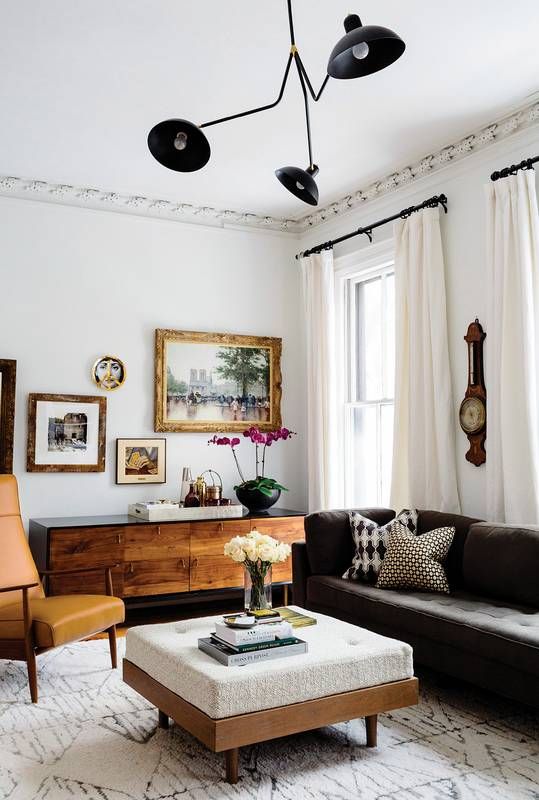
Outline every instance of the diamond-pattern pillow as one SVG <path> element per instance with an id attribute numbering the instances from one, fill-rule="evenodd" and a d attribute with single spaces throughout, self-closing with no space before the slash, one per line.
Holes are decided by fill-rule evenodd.
<path id="1" fill-rule="evenodd" d="M 356 549 L 352 564 L 342 577 L 346 579 L 362 581 L 375 584 L 386 552 L 386 544 L 392 524 L 397 521 L 405 527 L 414 536 L 417 531 L 417 520 L 418 514 L 417 510 L 402 510 L 396 518 L 383 526 L 379 526 L 374 522 L 357 512 L 349 512 L 350 526 Z"/>
<path id="2" fill-rule="evenodd" d="M 378 576 L 376 587 L 387 589 L 412 589 L 431 592 L 449 593 L 449 583 L 442 563 L 446 558 L 455 534 L 455 527 L 443 527 L 418 536 L 414 535 L 404 526 L 398 522 L 393 522 L 387 541 L 385 557 Z"/>

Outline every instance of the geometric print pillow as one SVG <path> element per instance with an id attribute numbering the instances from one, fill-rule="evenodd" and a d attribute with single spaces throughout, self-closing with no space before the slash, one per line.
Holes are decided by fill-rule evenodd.
<path id="1" fill-rule="evenodd" d="M 397 521 L 409 531 L 411 535 L 416 535 L 418 510 L 402 510 L 396 518 L 383 526 L 379 526 L 374 522 L 357 512 L 349 512 L 350 526 L 356 549 L 352 564 L 342 577 L 346 579 L 363 581 L 375 585 L 386 551 L 387 541 L 392 525 Z"/>
<path id="2" fill-rule="evenodd" d="M 449 593 L 449 584 L 442 564 L 448 553 L 455 534 L 455 527 L 443 527 L 418 536 L 411 534 L 407 528 L 397 522 L 392 524 L 388 538 L 386 554 L 378 576 L 376 587 L 387 589 L 412 589 L 431 592 Z"/>

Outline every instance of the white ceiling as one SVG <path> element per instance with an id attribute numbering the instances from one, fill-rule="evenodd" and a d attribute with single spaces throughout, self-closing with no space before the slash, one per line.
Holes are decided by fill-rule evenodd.
<path id="1" fill-rule="evenodd" d="M 0 173 L 229 209 L 297 218 L 312 210 L 281 188 L 273 174 L 275 167 L 291 164 L 304 167 L 308 164 L 302 100 L 296 75 L 292 73 L 286 96 L 275 110 L 208 129 L 213 158 L 203 170 L 190 174 L 173 173 L 157 163 L 147 150 L 146 135 L 155 122 L 180 116 L 198 123 L 272 101 L 277 95 L 289 49 L 286 0 L 46 0 L 19 0 L 2 4 L 1 84 Z M 302 58 L 316 87 L 321 83 L 331 49 L 343 33 L 342 22 L 348 12 L 357 10 L 365 24 L 382 24 L 398 32 L 408 45 L 403 57 L 391 67 L 370 77 L 349 81 L 331 80 L 319 103 L 312 108 L 314 156 L 321 169 L 318 179 L 321 206 L 469 132 L 528 101 L 539 87 L 539 2 L 535 0 L 453 0 L 452 4 L 422 0 L 363 0 L 356 6 L 348 0 L 294 0 L 296 39 Z"/>

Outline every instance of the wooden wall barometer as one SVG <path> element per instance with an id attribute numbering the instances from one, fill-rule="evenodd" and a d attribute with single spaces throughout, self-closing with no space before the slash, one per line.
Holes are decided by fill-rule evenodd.
<path id="1" fill-rule="evenodd" d="M 477 467 L 486 461 L 486 453 L 484 445 L 486 437 L 486 390 L 484 381 L 483 358 L 483 343 L 486 336 L 477 318 L 468 327 L 467 333 L 464 338 L 468 347 L 468 384 L 464 399 L 461 404 L 459 414 L 459 420 L 462 429 L 467 436 L 470 444 L 466 459 Z"/>

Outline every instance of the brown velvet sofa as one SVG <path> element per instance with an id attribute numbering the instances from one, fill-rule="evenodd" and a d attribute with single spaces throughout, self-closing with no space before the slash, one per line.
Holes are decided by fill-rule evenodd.
<path id="1" fill-rule="evenodd" d="M 343 579 L 342 574 L 350 566 L 354 550 L 347 510 L 313 513 L 305 518 L 305 540 L 292 545 L 294 604 L 323 613 L 412 644 L 416 662 L 539 708 L 539 529 L 492 524 L 468 517 L 431 511 L 419 511 L 418 535 L 445 525 L 455 526 L 456 534 L 445 565 L 451 586 L 451 595 L 408 591 L 383 590 L 367 584 Z M 394 517 L 393 510 L 376 508 L 359 510 L 361 514 L 382 525 Z"/>

